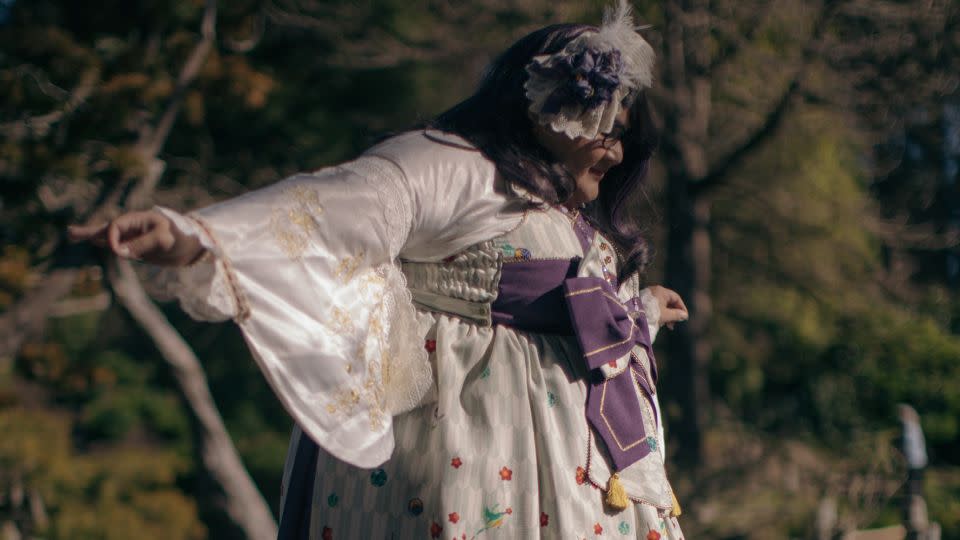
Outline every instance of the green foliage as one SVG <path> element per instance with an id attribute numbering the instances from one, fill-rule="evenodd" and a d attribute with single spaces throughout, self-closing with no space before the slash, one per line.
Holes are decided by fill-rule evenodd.
<path id="1" fill-rule="evenodd" d="M 957 538 L 960 530 L 960 468 L 935 468 L 928 472 L 925 481 L 925 493 L 931 518 L 941 524 L 945 533 L 944 538 Z"/>
<path id="2" fill-rule="evenodd" d="M 864 420 L 874 425 L 883 419 L 893 416 L 893 405 L 901 402 L 910 404 L 922 412 L 922 422 L 928 442 L 935 449 L 944 450 L 942 457 L 956 456 L 960 439 L 957 421 L 960 416 L 960 395 L 955 390 L 960 382 L 960 366 L 956 361 L 960 356 L 960 339 L 947 333 L 931 319 L 921 316 L 880 312 L 863 314 L 861 318 L 849 321 L 843 325 L 838 337 L 842 344 L 830 352 L 827 358 L 835 363 L 837 372 L 849 372 L 851 386 L 845 390 L 855 398 Z M 849 419 L 840 422 L 855 424 L 857 420 Z"/>
<path id="3" fill-rule="evenodd" d="M 29 254 L 21 247 L 8 245 L 4 247 L 3 252 L 0 256 L 0 307 L 6 307 L 17 297 L 26 286 L 29 275 Z"/>
<path id="4" fill-rule="evenodd" d="M 738 180 L 723 192 L 716 205 L 717 285 L 715 295 L 718 311 L 715 330 L 718 342 L 713 378 L 723 397 L 741 415 L 774 430 L 802 429 L 839 448 L 855 433 L 897 425 L 894 405 L 900 402 L 910 403 L 920 411 L 930 444 L 945 451 L 941 456 L 956 455 L 960 406 L 960 374 L 955 359 L 960 357 L 960 339 L 950 331 L 948 304 L 941 295 L 939 320 L 891 301 L 877 284 L 876 274 L 882 266 L 880 242 L 863 223 L 878 219 L 866 185 L 859 176 L 857 132 L 816 110 L 801 112 L 791 124 L 791 133 L 782 133 L 737 175 Z M 777 171 L 776 177 L 757 182 L 768 171 Z"/>
<path id="5" fill-rule="evenodd" d="M 188 466 L 183 458 L 167 451 L 131 448 L 115 448 L 82 454 L 73 452 L 69 433 L 70 421 L 66 415 L 13 408 L 0 409 L 0 431 L 5 435 L 0 440 L 0 489 L 9 490 L 11 481 L 21 481 L 29 490 L 40 494 L 49 511 L 49 522 L 44 530 L 36 531 L 51 539 L 127 539 L 131 531 L 137 531 L 137 538 L 191 540 L 205 537 L 205 530 L 199 520 L 195 503 L 182 493 L 176 485 L 176 479 Z"/>
<path id="6" fill-rule="evenodd" d="M 710 378 L 716 394 L 738 417 L 763 430 L 783 436 L 800 437 L 867 465 L 878 462 L 877 452 L 856 447 L 854 443 L 874 433 L 898 432 L 897 403 L 909 403 L 920 413 L 932 463 L 957 465 L 960 454 L 960 374 L 956 292 L 936 285 L 914 288 L 912 306 L 890 294 L 883 239 L 878 233 L 884 220 L 864 174 L 863 156 L 870 153 L 855 122 L 843 120 L 835 111 L 808 105 L 795 108 L 787 125 L 736 172 L 734 180 L 719 191 L 713 209 L 714 286 L 712 290 L 714 354 Z M 932 519 L 943 524 L 946 538 L 958 537 L 952 469 L 945 467 L 929 474 L 927 495 Z M 891 525 L 902 519 L 896 498 L 882 502 L 864 525 Z M 848 500 L 847 512 L 854 512 L 858 501 Z M 890 470 L 884 475 L 894 480 L 898 473 Z M 810 498 L 808 516 L 818 500 Z"/>

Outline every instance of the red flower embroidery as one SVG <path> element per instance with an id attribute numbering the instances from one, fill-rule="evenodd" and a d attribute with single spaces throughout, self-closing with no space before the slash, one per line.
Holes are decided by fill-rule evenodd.
<path id="1" fill-rule="evenodd" d="M 453 512 L 453 513 L 448 514 L 448 519 L 451 523 L 456 524 L 459 520 L 460 518 L 458 513 L 457 512 Z"/>
<path id="2" fill-rule="evenodd" d="M 330 527 L 324 527 L 322 531 L 322 540 L 331 540 L 333 539 L 333 535 L 332 530 Z"/>
<path id="3" fill-rule="evenodd" d="M 425 341 L 425 348 L 428 352 L 429 353 L 433 353 L 436 349 L 436 341 L 434 340 L 429 340 L 429 339 Z"/>
<path id="4" fill-rule="evenodd" d="M 512 507 L 508 507 L 507 509 L 506 507 L 505 513 L 508 515 L 512 515 Z"/>
<path id="5" fill-rule="evenodd" d="M 513 480 L 512 479 L 512 470 L 505 466 L 500 470 L 499 474 L 502 480 L 507 481 Z"/>
<path id="6" fill-rule="evenodd" d="M 578 485 L 583 485 L 586 480 L 586 470 L 582 467 L 578 466 L 576 470 L 576 481 Z"/>
<path id="7" fill-rule="evenodd" d="M 595 535 L 601 535 L 603 531 L 603 530 L 602 526 L 598 523 L 597 522 L 594 526 L 594 531 Z"/>
<path id="8" fill-rule="evenodd" d="M 616 360 L 612 360 L 607 363 L 608 367 L 612 368 L 616 368 L 617 366 L 617 362 Z"/>
<path id="9" fill-rule="evenodd" d="M 441 534 L 443 529 L 441 525 L 436 522 L 432 522 L 430 529 L 431 537 L 434 538 L 439 538 Z"/>
<path id="10" fill-rule="evenodd" d="M 656 530 L 650 530 L 647 536 L 647 540 L 658 540 L 662 537 L 661 536 Z"/>
<path id="11" fill-rule="evenodd" d="M 462 460 L 458 457 L 454 457 L 451 461 L 451 466 L 457 469 L 459 469 L 462 464 Z"/>
<path id="12" fill-rule="evenodd" d="M 540 527 L 544 527 L 548 526 L 549 521 L 549 517 L 547 513 L 541 512 L 540 519 Z"/>

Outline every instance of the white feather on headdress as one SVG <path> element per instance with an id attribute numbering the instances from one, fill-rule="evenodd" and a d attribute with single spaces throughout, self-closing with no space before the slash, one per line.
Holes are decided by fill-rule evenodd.
<path id="1" fill-rule="evenodd" d="M 627 0 L 619 0 L 616 8 L 606 10 L 599 32 L 586 38 L 599 45 L 619 50 L 624 62 L 624 73 L 620 76 L 626 80 L 625 85 L 634 89 L 648 88 L 652 86 L 653 78 L 653 68 L 655 61 L 655 54 L 652 47 L 637 33 L 641 28 L 635 24 L 632 15 L 632 9 Z"/>
<path id="2" fill-rule="evenodd" d="M 540 123 L 571 138 L 583 137 L 592 139 L 613 129 L 616 117 L 624 106 L 642 90 L 652 85 L 655 56 L 652 48 L 637 32 L 638 28 L 633 21 L 632 10 L 627 0 L 618 0 L 617 6 L 605 10 L 603 22 L 598 31 L 585 33 L 571 41 L 559 53 L 534 57 L 527 69 L 530 77 L 525 84 L 526 97 L 530 100 L 529 109 Z M 551 66 L 563 59 L 571 57 L 585 50 L 618 51 L 622 62 L 622 68 L 619 74 L 620 81 L 609 100 L 599 106 L 588 109 L 577 103 L 565 104 L 558 112 L 545 112 L 544 107 L 555 91 L 570 81 L 546 77 L 535 72 L 530 66 Z"/>

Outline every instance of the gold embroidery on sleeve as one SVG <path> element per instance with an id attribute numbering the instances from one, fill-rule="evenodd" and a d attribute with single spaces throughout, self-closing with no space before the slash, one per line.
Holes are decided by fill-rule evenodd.
<path id="1" fill-rule="evenodd" d="M 365 274 L 358 280 L 360 284 L 358 284 L 361 295 L 369 297 L 372 287 L 383 287 L 385 284 L 385 279 L 375 272 L 370 272 Z"/>
<path id="2" fill-rule="evenodd" d="M 347 256 L 340 261 L 336 271 L 336 276 L 341 283 L 346 283 L 353 279 L 354 275 L 359 268 L 363 260 L 365 253 L 364 251 L 360 251 L 360 253 L 355 256 Z"/>
<path id="3" fill-rule="evenodd" d="M 296 185 L 284 191 L 284 196 L 288 202 L 287 207 L 275 209 L 271 218 L 270 227 L 275 239 L 282 250 L 292 259 L 298 259 L 302 256 L 309 244 L 311 236 L 320 230 L 315 218 L 324 212 L 317 190 L 304 185 Z"/>
<path id="4" fill-rule="evenodd" d="M 388 417 L 384 385 L 389 379 L 389 351 L 386 295 L 384 289 L 385 279 L 374 270 L 369 270 L 352 282 L 371 309 L 367 315 L 365 331 L 358 332 L 349 313 L 338 307 L 333 307 L 328 327 L 346 337 L 358 334 L 355 352 L 357 360 L 351 359 L 348 371 L 351 377 L 349 385 L 336 393 L 326 407 L 328 414 L 344 417 L 352 415 L 358 406 L 366 407 L 371 431 L 377 431 L 383 428 Z M 355 360 L 359 362 L 356 370 L 351 367 Z"/>
<path id="5" fill-rule="evenodd" d="M 354 329 L 353 320 L 350 314 L 339 307 L 334 306 L 331 311 L 331 319 L 330 326 L 340 334 L 343 335 L 349 335 L 353 333 Z"/>

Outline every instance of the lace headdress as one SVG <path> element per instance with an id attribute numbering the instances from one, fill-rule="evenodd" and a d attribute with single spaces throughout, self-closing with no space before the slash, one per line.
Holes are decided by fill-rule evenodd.
<path id="1" fill-rule="evenodd" d="M 591 139 L 610 132 L 621 109 L 629 106 L 640 91 L 652 85 L 655 55 L 652 48 L 638 33 L 627 0 L 619 0 L 616 9 L 608 9 L 598 31 L 588 31 L 572 40 L 560 51 L 551 55 L 535 56 L 526 67 L 529 77 L 524 86 L 526 96 L 530 102 L 529 109 L 539 123 L 571 138 L 583 137 Z"/>

